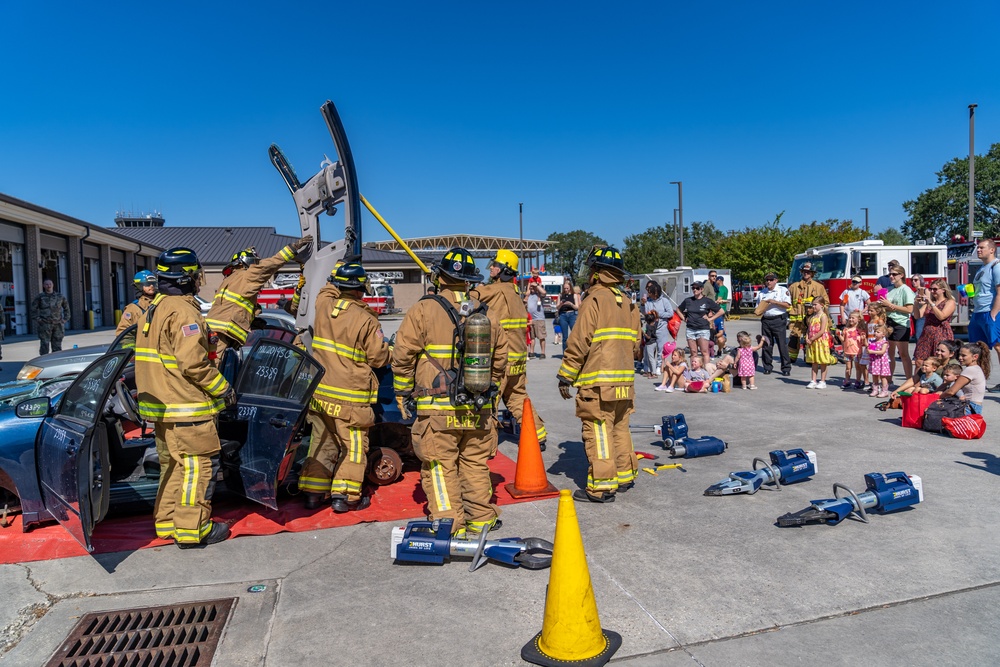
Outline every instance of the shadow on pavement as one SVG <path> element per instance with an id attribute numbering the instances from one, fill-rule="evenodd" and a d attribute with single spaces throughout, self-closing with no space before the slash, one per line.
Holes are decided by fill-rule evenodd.
<path id="1" fill-rule="evenodd" d="M 556 462 L 549 467 L 547 472 L 552 475 L 562 475 L 574 482 L 578 488 L 585 488 L 587 483 L 588 464 L 582 441 L 563 441 L 558 446 L 562 452 Z"/>
<path id="2" fill-rule="evenodd" d="M 973 451 L 967 451 L 962 454 L 973 459 L 978 459 L 982 461 L 984 465 L 980 466 L 975 464 L 963 461 L 956 461 L 956 463 L 978 470 L 981 470 L 996 475 L 1000 475 L 1000 457 L 990 453 Z"/>

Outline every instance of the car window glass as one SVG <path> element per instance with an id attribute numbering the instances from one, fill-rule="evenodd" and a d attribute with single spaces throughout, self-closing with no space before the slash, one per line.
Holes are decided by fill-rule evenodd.
<path id="1" fill-rule="evenodd" d="M 109 391 L 112 384 L 118 379 L 120 370 L 125 360 L 131 356 L 130 352 L 122 351 L 103 356 L 79 376 L 68 389 L 61 400 L 57 415 L 86 423 L 95 423 L 101 411 L 103 398 Z"/>
<path id="2" fill-rule="evenodd" d="M 253 395 L 285 398 L 300 403 L 305 403 L 314 380 L 320 367 L 300 350 L 268 339 L 262 339 L 256 344 L 242 364 L 239 382 L 236 390 L 239 395 L 249 394 Z"/>
<path id="3" fill-rule="evenodd" d="M 134 349 L 136 339 L 137 325 L 132 325 L 119 334 L 113 342 L 109 350 L 112 352 L 124 349 Z"/>

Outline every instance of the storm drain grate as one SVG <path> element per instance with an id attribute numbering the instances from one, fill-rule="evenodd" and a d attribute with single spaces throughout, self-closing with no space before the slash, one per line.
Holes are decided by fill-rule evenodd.
<path id="1" fill-rule="evenodd" d="M 82 618 L 67 639 L 48 663 L 47 667 L 205 667 L 210 666 L 223 630 L 229 618 L 235 598 L 224 599 L 135 609 L 89 613 Z"/>

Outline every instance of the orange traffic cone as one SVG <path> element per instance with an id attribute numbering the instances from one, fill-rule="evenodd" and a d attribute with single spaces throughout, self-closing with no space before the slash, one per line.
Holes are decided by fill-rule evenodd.
<path id="1" fill-rule="evenodd" d="M 516 499 L 552 497 L 560 493 L 547 479 L 535 426 L 532 407 L 530 399 L 526 398 L 523 405 L 523 413 L 522 417 L 516 470 L 514 482 L 506 484 L 505 488 L 511 497 Z"/>
<path id="2" fill-rule="evenodd" d="M 582 667 L 594 667 L 606 664 L 621 646 L 621 636 L 614 632 L 602 629 L 587 564 L 573 498 L 569 490 L 562 490 L 559 499 L 552 560 L 548 585 L 542 630 L 521 649 L 521 658 L 527 662 L 550 667 L 564 667 L 569 664 Z"/>

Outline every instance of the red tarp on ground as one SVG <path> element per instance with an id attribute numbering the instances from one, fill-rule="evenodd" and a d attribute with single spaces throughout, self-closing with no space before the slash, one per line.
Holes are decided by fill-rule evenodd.
<path id="1" fill-rule="evenodd" d="M 426 497 L 420 486 L 418 471 L 405 472 L 402 479 L 388 486 L 379 487 L 372 497 L 372 505 L 363 511 L 334 514 L 328 506 L 315 510 L 306 510 L 299 499 L 282 498 L 276 512 L 253 502 L 231 496 L 213 505 L 213 518 L 229 524 L 234 537 L 246 535 L 269 535 L 284 532 L 300 532 L 372 522 L 394 521 L 424 517 Z M 63 558 L 88 554 L 85 549 L 58 523 L 45 524 L 24 534 L 19 515 L 9 528 L 0 528 L 0 564 L 6 564 Z M 171 541 L 156 539 L 150 514 L 107 519 L 99 524 L 92 538 L 95 554 L 134 550 L 169 545 Z M 511 497 L 501 485 L 514 480 L 516 463 L 499 452 L 490 464 L 495 504 L 502 505 L 519 502 Z"/>

